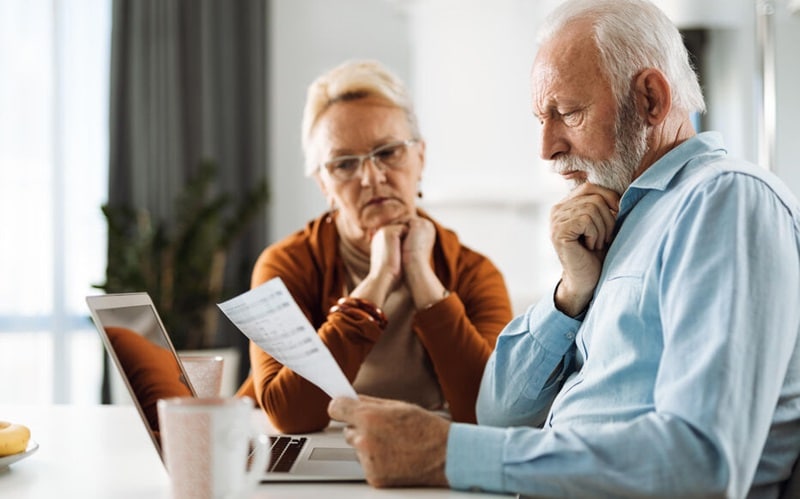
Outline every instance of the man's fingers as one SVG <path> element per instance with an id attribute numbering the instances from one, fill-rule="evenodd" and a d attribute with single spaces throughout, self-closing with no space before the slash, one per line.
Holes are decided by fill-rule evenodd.
<path id="1" fill-rule="evenodd" d="M 610 189 L 593 184 L 587 182 L 569 192 L 567 196 L 568 199 L 573 199 L 581 196 L 594 195 L 600 196 L 608 207 L 616 213 L 619 209 L 619 201 L 620 197 L 618 193 Z"/>
<path id="2" fill-rule="evenodd" d="M 595 249 L 608 241 L 610 235 L 613 231 L 613 217 L 610 221 L 602 212 L 607 210 L 599 209 L 595 204 L 587 203 L 586 205 L 569 207 L 553 215 L 551 228 L 554 239 L 563 241 L 567 243 L 578 241 L 583 241 L 586 249 Z"/>
<path id="3" fill-rule="evenodd" d="M 354 447 L 355 442 L 358 432 L 355 428 L 349 426 L 342 429 L 345 442 Z"/>
<path id="4" fill-rule="evenodd" d="M 604 224 L 607 229 L 605 237 L 605 243 L 609 243 L 613 238 L 614 229 L 616 225 L 616 217 L 617 211 L 605 210 L 601 210 L 601 213 L 600 213 L 604 220 Z"/>
<path id="5" fill-rule="evenodd" d="M 616 213 L 606 203 L 605 199 L 598 195 L 590 194 L 575 198 L 569 198 L 554 206 L 551 212 L 551 230 L 555 238 L 567 242 L 582 241 L 587 249 L 593 250 L 602 249 L 612 240 L 616 221 Z"/>
<path id="6" fill-rule="evenodd" d="M 357 411 L 366 409 L 377 406 L 384 407 L 400 404 L 400 401 L 386 399 L 367 395 L 359 395 L 357 400 L 347 397 L 337 397 L 331 400 L 328 407 L 328 414 L 333 419 L 351 424 L 355 424 L 356 415 Z"/>
<path id="7" fill-rule="evenodd" d="M 584 247 L 590 251 L 594 251 L 599 243 L 600 239 L 597 228 L 594 224 L 590 222 L 589 224 L 585 225 L 581 239 Z"/>
<path id="8" fill-rule="evenodd" d="M 574 203 L 580 203 L 584 210 L 591 212 L 593 217 L 598 217 L 603 220 L 601 224 L 596 218 L 594 222 L 602 236 L 599 242 L 609 243 L 613 236 L 613 228 L 615 227 L 616 219 L 619 209 L 619 197 L 618 193 L 606 188 L 589 183 L 585 183 L 570 192 L 562 203 L 560 203 L 560 208 L 579 206 Z"/>
<path id="9" fill-rule="evenodd" d="M 359 400 L 363 402 L 369 403 L 373 403 L 383 405 L 389 405 L 397 401 L 395 401 L 383 398 L 376 397 L 368 395 L 363 395 L 359 394 Z"/>
<path id="10" fill-rule="evenodd" d="M 328 414 L 332 419 L 348 423 L 352 423 L 354 413 L 357 407 L 361 402 L 358 400 L 346 397 L 338 397 L 331 400 L 328 407 Z"/>

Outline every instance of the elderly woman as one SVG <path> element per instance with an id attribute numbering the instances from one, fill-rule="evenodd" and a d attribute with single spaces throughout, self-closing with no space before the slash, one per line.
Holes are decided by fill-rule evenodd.
<path id="1" fill-rule="evenodd" d="M 462 245 L 455 234 L 436 223 L 415 205 L 425 162 L 425 144 L 420 135 L 412 105 L 402 82 L 380 65 L 369 61 L 347 62 L 319 77 L 309 88 L 302 126 L 302 139 L 306 162 L 306 175 L 314 178 L 331 209 L 297 232 L 265 249 L 255 265 L 251 281 L 254 287 L 279 275 L 358 393 L 410 401 L 428 409 L 443 411 L 456 421 L 475 422 L 475 403 L 483 370 L 500 331 L 511 318 L 510 300 L 501 274 L 488 259 Z M 251 343 L 250 350 L 254 396 L 277 429 L 294 434 L 322 429 L 328 424 L 328 395 Z"/>

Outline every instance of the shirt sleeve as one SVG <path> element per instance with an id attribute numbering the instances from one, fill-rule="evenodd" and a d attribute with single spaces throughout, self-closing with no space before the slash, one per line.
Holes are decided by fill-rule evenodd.
<path id="1" fill-rule="evenodd" d="M 796 442 L 798 414 L 776 416 L 782 401 L 796 396 L 800 380 L 787 380 L 787 373 L 798 373 L 790 367 L 790 359 L 796 358 L 800 301 L 800 260 L 797 219 L 768 186 L 759 180 L 726 174 L 706 183 L 687 199 L 676 215 L 659 258 L 658 302 L 653 304 L 663 324 L 663 348 L 653 389 L 652 408 L 633 418 L 609 423 L 565 425 L 546 428 L 486 428 L 454 424 L 449 433 L 446 473 L 453 488 L 490 490 L 547 496 L 582 497 L 674 497 L 705 496 L 747 497 L 767 441 Z M 538 402 L 527 394 L 534 393 L 548 370 L 533 360 L 551 358 L 531 324 L 538 311 L 534 310 L 529 319 L 515 321 L 501 336 L 481 390 L 479 417 L 482 422 L 492 403 L 507 408 L 495 419 L 501 423 L 516 400 L 522 411 L 534 412 Z M 530 345 L 532 360 L 506 346 L 505 340 Z M 545 322 L 555 320 L 552 314 L 543 314 Z M 615 396 L 611 386 L 607 397 Z"/>
<path id="2" fill-rule="evenodd" d="M 555 308 L 553 298 L 550 294 L 507 325 L 498 338 L 496 346 L 486 365 L 481 383 L 477 404 L 478 422 L 483 425 L 500 426 L 538 426 L 543 421 L 551 403 L 571 368 L 576 334 L 581 322 L 567 316 Z"/>

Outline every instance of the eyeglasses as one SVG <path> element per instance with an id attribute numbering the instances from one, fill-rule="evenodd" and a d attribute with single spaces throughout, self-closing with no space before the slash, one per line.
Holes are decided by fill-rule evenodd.
<path id="1" fill-rule="evenodd" d="M 419 139 L 410 139 L 402 141 L 393 142 L 378 147 L 366 154 L 360 155 L 345 155 L 336 157 L 324 162 L 320 166 L 324 168 L 335 181 L 344 182 L 363 175 L 363 165 L 365 160 L 369 159 L 377 169 L 383 172 L 390 170 L 401 170 L 407 166 L 407 150 L 409 146 L 417 143 Z"/>

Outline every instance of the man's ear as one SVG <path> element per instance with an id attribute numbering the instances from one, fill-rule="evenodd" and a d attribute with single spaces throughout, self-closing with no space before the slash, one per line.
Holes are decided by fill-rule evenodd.
<path id="1" fill-rule="evenodd" d="M 637 109 L 650 126 L 660 125 L 666 118 L 671 110 L 671 88 L 669 83 L 663 73 L 657 69 L 653 68 L 649 68 L 640 72 L 634 79 L 634 87 L 636 95 Z"/>

